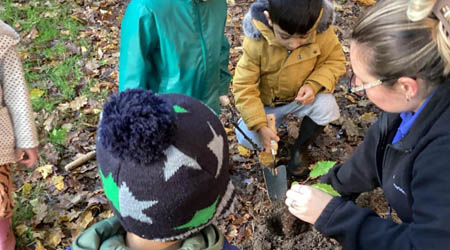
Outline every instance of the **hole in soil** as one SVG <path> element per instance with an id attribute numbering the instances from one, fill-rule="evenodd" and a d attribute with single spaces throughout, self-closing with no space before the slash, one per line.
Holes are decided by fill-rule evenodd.
<path id="1" fill-rule="evenodd" d="M 283 230 L 283 228 L 281 216 L 280 214 L 272 214 L 268 219 L 267 217 L 266 222 L 268 230 L 274 234 L 279 236 L 283 236 L 284 235 Z"/>

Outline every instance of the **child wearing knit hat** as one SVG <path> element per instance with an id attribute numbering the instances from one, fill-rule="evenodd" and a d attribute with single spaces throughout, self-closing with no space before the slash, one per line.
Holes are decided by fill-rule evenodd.
<path id="1" fill-rule="evenodd" d="M 212 110 L 193 98 L 178 94 L 169 94 L 155 95 L 151 91 L 135 89 L 114 94 L 105 104 L 98 128 L 97 145 L 97 161 L 105 192 L 115 216 L 99 222 L 77 237 L 72 246 L 72 250 L 85 249 L 178 249 L 188 250 L 206 249 L 210 250 L 237 249 L 226 241 L 224 235 L 211 223 L 231 208 L 234 198 L 234 190 L 228 171 L 228 146 L 226 134 L 220 121 Z"/>

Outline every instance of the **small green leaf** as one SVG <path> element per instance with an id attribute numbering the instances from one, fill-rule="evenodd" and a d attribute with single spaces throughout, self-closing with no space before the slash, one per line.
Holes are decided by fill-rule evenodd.
<path id="1" fill-rule="evenodd" d="M 291 188 L 292 187 L 297 184 L 299 184 L 299 182 L 295 181 L 294 180 L 291 184 Z"/>
<path id="2" fill-rule="evenodd" d="M 311 179 L 312 178 L 315 178 L 321 176 L 325 174 L 334 166 L 336 162 L 332 161 L 320 161 L 316 163 L 309 175 Z"/>
<path id="3" fill-rule="evenodd" d="M 63 129 L 58 129 L 54 128 L 49 134 L 49 138 L 48 138 L 51 143 L 56 144 L 60 144 L 68 138 L 66 138 L 67 132 Z"/>
<path id="4" fill-rule="evenodd" d="M 42 90 L 37 88 L 35 88 L 31 90 L 30 93 L 30 99 L 33 100 L 38 99 L 46 92 Z"/>
<path id="5" fill-rule="evenodd" d="M 327 184 L 319 183 L 318 183 L 311 185 L 311 186 L 316 188 L 333 196 L 340 196 L 340 195 L 331 185 Z"/>

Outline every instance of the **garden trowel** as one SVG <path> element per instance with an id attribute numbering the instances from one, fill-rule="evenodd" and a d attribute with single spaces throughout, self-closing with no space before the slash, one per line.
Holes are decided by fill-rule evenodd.
<path id="1" fill-rule="evenodd" d="M 238 116 L 236 112 L 231 105 L 229 98 L 226 96 L 220 96 L 220 103 L 225 107 L 230 110 L 232 116 L 230 120 L 233 125 L 244 137 L 252 146 L 255 150 L 259 152 L 259 158 L 260 162 L 263 167 L 263 173 L 267 191 L 269 198 L 272 203 L 277 202 L 283 202 L 287 188 L 286 171 L 286 167 L 283 165 L 276 167 L 276 157 L 278 146 L 276 141 L 271 141 L 271 154 L 265 152 L 264 149 L 260 149 L 244 131 L 240 129 L 237 123 L 236 119 Z M 268 125 L 275 133 L 276 131 L 275 116 L 272 114 L 267 115 Z"/>
<path id="2" fill-rule="evenodd" d="M 271 151 L 273 162 L 270 166 L 263 167 L 264 178 L 269 198 L 272 203 L 277 202 L 283 202 L 285 198 L 287 187 L 286 166 L 284 165 L 276 166 L 276 157 L 277 153 L 278 145 L 276 141 L 272 140 L 271 143 Z M 267 115 L 268 127 L 276 133 L 275 117 L 272 113 Z"/>

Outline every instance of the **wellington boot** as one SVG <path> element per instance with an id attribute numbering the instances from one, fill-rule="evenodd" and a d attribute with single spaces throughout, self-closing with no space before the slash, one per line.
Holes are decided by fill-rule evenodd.
<path id="1" fill-rule="evenodd" d="M 325 126 L 318 125 L 308 117 L 306 115 L 302 120 L 299 131 L 299 135 L 295 142 L 290 149 L 290 153 L 291 157 L 287 168 L 288 172 L 293 176 L 298 177 L 303 177 L 308 175 L 309 171 L 310 159 L 308 149 L 308 147 L 323 130 Z"/>

